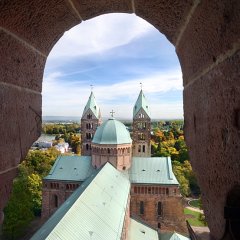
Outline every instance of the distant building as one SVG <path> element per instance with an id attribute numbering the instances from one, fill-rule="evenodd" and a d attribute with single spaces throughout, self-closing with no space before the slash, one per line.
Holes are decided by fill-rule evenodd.
<path id="1" fill-rule="evenodd" d="M 44 148 L 51 148 L 52 146 L 52 142 L 48 141 L 44 141 L 46 142 L 39 142 L 37 143 L 37 147 L 41 149 Z"/>
<path id="2" fill-rule="evenodd" d="M 112 117 L 98 127 L 101 122 L 100 110 L 96 105 L 92 92 L 83 113 L 82 125 L 82 134 L 93 133 L 92 138 L 83 138 L 83 150 L 87 156 L 59 156 L 47 177 L 43 180 L 43 199 L 42 216 L 46 218 L 52 216 L 48 221 L 36 234 L 32 239 L 58 239 L 58 235 L 62 239 L 119 239 L 123 240 L 146 239 L 160 239 L 164 234 L 166 240 L 173 239 L 175 233 L 168 234 L 163 232 L 170 231 L 186 232 L 186 228 L 181 196 L 179 190 L 179 184 L 172 171 L 171 159 L 163 157 L 150 157 L 150 119 L 149 108 L 142 90 L 133 109 L 133 142 L 127 129 L 122 123 Z M 189 239 L 179 235 L 179 239 Z M 93 116 L 88 118 L 89 114 Z"/>
<path id="3" fill-rule="evenodd" d="M 63 154 L 64 153 L 68 152 L 69 148 L 69 144 L 65 142 L 61 142 L 63 143 L 59 143 L 56 145 L 54 147 Z"/>

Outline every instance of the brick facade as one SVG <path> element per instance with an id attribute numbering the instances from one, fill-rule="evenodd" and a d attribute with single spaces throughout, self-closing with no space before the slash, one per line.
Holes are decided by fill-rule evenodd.
<path id="1" fill-rule="evenodd" d="M 80 186 L 82 182 L 67 182 L 59 181 L 53 180 L 55 181 L 47 180 L 43 180 L 42 201 L 42 212 L 41 217 L 44 218 L 49 218 L 66 200 L 74 191 L 74 190 Z"/>
<path id="2" fill-rule="evenodd" d="M 132 148 L 132 144 L 123 144 L 119 145 L 107 144 L 97 144 L 93 143 L 92 146 L 92 164 L 93 166 L 98 168 L 100 167 L 107 162 L 109 162 L 115 167 L 119 170 L 125 170 L 130 168 L 131 164 Z"/>
<path id="3" fill-rule="evenodd" d="M 185 217 L 183 210 L 182 198 L 180 194 L 177 186 L 150 185 L 131 184 L 131 197 L 130 208 L 131 216 L 139 218 L 148 224 L 155 228 L 161 229 L 161 231 L 177 231 L 183 233 L 187 233 Z"/>
<path id="4" fill-rule="evenodd" d="M 88 156 L 90 156 L 92 152 L 92 148 L 91 144 L 92 140 L 97 128 L 101 123 L 101 118 L 97 118 L 92 112 L 90 109 L 88 110 L 87 110 L 85 114 L 82 116 L 81 121 L 81 155 Z"/>

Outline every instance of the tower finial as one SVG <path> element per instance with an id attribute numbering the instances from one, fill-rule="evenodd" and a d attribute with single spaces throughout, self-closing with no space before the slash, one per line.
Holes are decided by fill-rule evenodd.
<path id="1" fill-rule="evenodd" d="M 140 84 L 141 91 L 143 86 L 141 85 L 143 85 L 141 81 Z"/>
<path id="2" fill-rule="evenodd" d="M 91 84 L 90 86 L 91 88 L 91 92 L 93 90 L 93 86 L 95 86 Z"/>
<path id="3" fill-rule="evenodd" d="M 115 117 L 113 116 L 115 112 L 113 110 L 109 113 L 111 113 L 111 117 Z"/>

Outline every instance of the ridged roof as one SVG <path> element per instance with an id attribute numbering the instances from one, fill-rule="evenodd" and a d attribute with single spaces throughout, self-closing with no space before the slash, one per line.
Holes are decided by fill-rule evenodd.
<path id="1" fill-rule="evenodd" d="M 120 240 L 121 238 L 124 221 L 130 188 L 130 183 L 127 177 L 121 172 L 116 169 L 110 164 L 106 163 L 99 171 L 88 178 L 61 206 L 39 230 L 35 234 L 30 240 L 54 240 L 58 239 L 67 240 L 91 239 L 106 240 Z"/>
<path id="2" fill-rule="evenodd" d="M 145 95 L 144 96 L 142 89 L 139 94 L 138 98 L 134 106 L 133 111 L 133 118 L 135 117 L 141 108 L 145 111 L 148 116 L 150 117 L 150 113 L 148 103 L 147 103 Z"/>
<path id="3" fill-rule="evenodd" d="M 109 119 L 100 126 L 97 129 L 93 138 L 92 143 L 101 144 L 127 144 L 132 143 L 132 139 L 131 138 L 128 130 L 127 130 L 125 125 L 119 121 L 113 118 Z"/>
<path id="4" fill-rule="evenodd" d="M 163 240 L 191 240 L 191 239 L 187 237 L 182 235 L 175 232 L 171 233 L 173 232 L 160 232 L 160 238 L 158 239 Z"/>
<path id="5" fill-rule="evenodd" d="M 88 101 L 84 109 L 82 117 L 83 116 L 84 116 L 85 113 L 90 109 L 97 119 L 98 117 L 99 119 L 100 113 L 100 109 L 97 104 L 96 101 L 95 97 L 92 91 L 89 97 Z"/>
<path id="6" fill-rule="evenodd" d="M 58 157 L 55 162 L 49 173 L 44 179 L 49 180 L 59 180 L 68 181 L 66 180 L 73 181 L 83 181 L 87 178 L 95 171 L 92 165 L 90 156 L 58 156 Z"/>
<path id="7" fill-rule="evenodd" d="M 179 184 L 172 170 L 171 158 L 169 157 L 148 157 L 150 158 L 144 157 L 132 157 L 132 165 L 129 171 L 130 180 L 132 183 L 139 184 L 154 184 L 175 185 L 179 185 Z"/>
<path id="8" fill-rule="evenodd" d="M 159 240 L 158 234 L 157 230 L 154 229 L 148 226 L 141 222 L 134 219 L 130 218 L 130 224 L 128 229 L 129 233 L 128 236 L 128 240 Z"/>

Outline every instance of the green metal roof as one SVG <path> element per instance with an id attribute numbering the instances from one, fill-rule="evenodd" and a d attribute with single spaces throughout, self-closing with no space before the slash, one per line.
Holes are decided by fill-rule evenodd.
<path id="1" fill-rule="evenodd" d="M 132 143 L 132 141 L 128 130 L 127 130 L 125 125 L 119 121 L 113 118 L 112 118 L 110 119 L 109 119 L 100 126 L 97 129 L 93 138 L 92 143 L 103 144 L 125 144 Z"/>
<path id="2" fill-rule="evenodd" d="M 159 240 L 189 240 L 191 239 L 175 232 L 173 233 L 160 233 Z"/>
<path id="3" fill-rule="evenodd" d="M 117 170 L 111 165 L 111 164 L 106 163 L 97 174 L 93 175 L 82 184 L 63 204 L 37 232 L 30 240 L 41 240 L 45 239 L 50 240 L 77 240 L 81 239 L 102 240 L 120 240 L 121 236 L 128 199 L 130 188 L 130 183 L 128 179 L 124 174 Z"/>
<path id="4" fill-rule="evenodd" d="M 130 220 L 129 231 L 128 240 L 159 240 L 158 233 L 157 231 L 138 221 L 131 218 Z"/>
<path id="5" fill-rule="evenodd" d="M 88 101 L 84 109 L 82 117 L 83 116 L 84 116 L 86 112 L 90 109 L 97 119 L 98 118 L 100 117 L 100 109 L 96 103 L 96 101 L 93 93 L 92 91 L 89 97 Z"/>
<path id="6" fill-rule="evenodd" d="M 142 157 L 132 157 L 132 165 L 129 171 L 130 181 L 133 183 L 140 184 L 158 184 L 175 185 L 179 185 L 179 184 L 172 170 L 171 158 L 169 157 L 154 157 L 150 158 Z"/>
<path id="7" fill-rule="evenodd" d="M 44 178 L 47 180 L 63 180 L 68 181 L 66 180 L 73 181 L 83 181 L 91 175 L 95 170 L 92 165 L 90 156 L 58 156 L 51 170 L 48 175 Z"/>
<path id="8" fill-rule="evenodd" d="M 146 100 L 145 95 L 144 96 L 142 89 L 139 94 L 138 98 L 133 109 L 133 118 L 137 115 L 140 110 L 143 109 L 148 116 L 150 117 L 150 113 L 148 104 Z"/>

